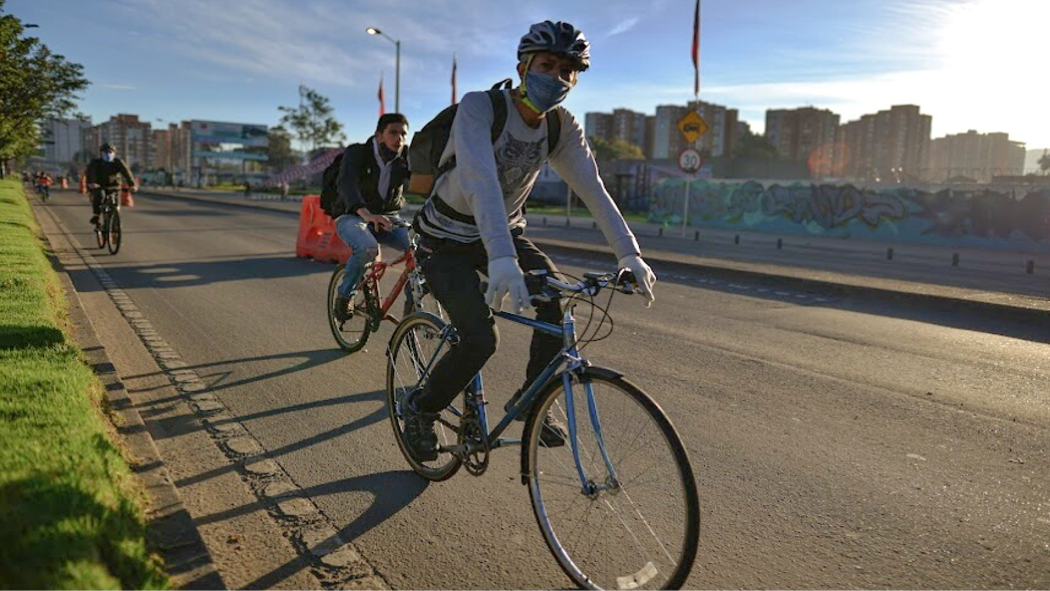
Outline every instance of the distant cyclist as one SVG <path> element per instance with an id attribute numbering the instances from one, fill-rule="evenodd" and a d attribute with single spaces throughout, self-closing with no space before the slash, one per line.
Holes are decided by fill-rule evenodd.
<path id="1" fill-rule="evenodd" d="M 138 187 L 132 174 L 126 163 L 116 156 L 116 151 L 109 143 L 104 143 L 100 149 L 100 157 L 92 160 L 87 166 L 86 175 L 87 186 L 91 191 L 91 200 L 93 216 L 90 221 L 93 226 L 97 225 L 101 209 L 101 200 L 104 192 L 118 190 L 121 186 L 121 176 L 125 180 L 131 192 L 136 192 Z"/>
<path id="2" fill-rule="evenodd" d="M 619 260 L 619 267 L 631 269 L 645 295 L 651 300 L 655 275 L 641 258 L 638 243 L 599 177 L 597 166 L 578 121 L 560 105 L 576 83 L 578 74 L 589 67 L 589 43 L 583 34 L 568 23 L 547 21 L 533 25 L 520 41 L 517 52 L 520 87 L 502 92 L 507 108 L 505 127 L 494 143 L 491 132 L 495 117 L 491 100 L 485 92 L 466 93 L 456 113 L 441 165 L 455 161 L 454 168 L 438 177 L 430 197 L 416 217 L 416 227 L 422 238 L 415 252 L 429 287 L 457 330 L 460 340 L 436 363 L 422 390 L 415 392 L 405 406 L 405 436 L 414 456 L 424 462 L 438 457 L 434 424 L 438 414 L 463 390 L 496 350 L 499 339 L 491 307 L 499 308 L 505 296 L 510 296 L 510 308 L 515 311 L 531 306 L 522 271 L 558 272 L 551 260 L 524 236 L 526 222 L 521 210 L 545 161 L 583 199 Z M 534 331 L 524 384 L 531 384 L 562 347 L 561 338 Z M 565 427 L 547 415 L 540 439 L 548 447 L 565 445 Z M 537 319 L 559 325 L 563 316 L 558 302 L 537 303 Z M 557 117 L 560 129 L 553 151 L 549 152 L 547 117 Z M 481 294 L 478 271 L 487 272 L 488 294 Z"/>
<path id="3" fill-rule="evenodd" d="M 335 220 L 337 235 L 351 248 L 352 253 L 346 264 L 345 275 L 334 303 L 336 319 L 343 323 L 350 317 L 350 306 L 354 296 L 353 290 L 362 279 L 365 266 L 374 261 L 378 254 L 380 243 L 404 251 L 410 248 L 409 229 L 399 222 L 398 214 L 405 202 L 403 192 L 409 178 L 405 147 L 409 123 L 403 114 L 391 113 L 379 117 L 375 134 L 364 142 L 347 146 L 340 164 L 337 184 L 339 196 L 344 213 Z"/>

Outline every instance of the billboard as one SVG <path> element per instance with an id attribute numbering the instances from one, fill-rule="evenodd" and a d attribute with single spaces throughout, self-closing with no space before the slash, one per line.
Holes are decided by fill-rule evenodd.
<path id="1" fill-rule="evenodd" d="M 266 125 L 205 121 L 193 120 L 191 124 L 192 142 L 200 144 L 239 144 L 245 147 L 266 147 L 268 143 L 268 130 Z"/>

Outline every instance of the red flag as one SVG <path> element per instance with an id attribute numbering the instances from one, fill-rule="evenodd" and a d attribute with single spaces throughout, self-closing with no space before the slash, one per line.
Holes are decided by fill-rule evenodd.
<path id="1" fill-rule="evenodd" d="M 456 58 L 456 54 L 454 53 L 452 65 L 451 84 L 451 104 L 455 105 L 457 101 L 457 94 L 456 77 L 457 67 Z"/>
<path id="2" fill-rule="evenodd" d="M 383 88 L 383 78 L 381 74 L 377 97 L 379 102 L 379 115 L 382 116 L 385 114 L 385 108 Z"/>
<path id="3" fill-rule="evenodd" d="M 698 97 L 699 89 L 699 52 L 700 30 L 700 0 L 697 0 L 695 9 L 694 18 L 693 37 L 691 54 L 694 67 L 694 95 Z"/>

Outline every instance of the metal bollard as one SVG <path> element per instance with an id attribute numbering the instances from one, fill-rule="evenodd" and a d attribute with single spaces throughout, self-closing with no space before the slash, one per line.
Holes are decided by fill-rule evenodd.
<path id="1" fill-rule="evenodd" d="M 1034 260 L 1029 259 L 1027 263 L 1026 268 L 1027 275 L 1028 274 L 1033 274 L 1034 272 L 1035 263 Z"/>
<path id="2" fill-rule="evenodd" d="M 699 231 L 695 231 L 694 237 L 694 241 L 699 241 L 700 236 L 700 232 Z"/>
<path id="3" fill-rule="evenodd" d="M 887 249 L 887 253 L 886 256 L 887 260 L 893 260 L 894 254 L 894 250 L 891 246 Z"/>
<path id="4" fill-rule="evenodd" d="M 735 234 L 734 243 L 737 245 L 741 244 L 740 243 L 740 236 L 738 233 L 736 236 Z"/>
<path id="5" fill-rule="evenodd" d="M 952 258 L 952 265 L 953 267 L 957 267 L 959 263 L 959 254 L 957 253 L 953 253 Z"/>
<path id="6" fill-rule="evenodd" d="M 782 239 L 780 238 L 778 238 L 777 243 L 777 249 L 780 250 L 782 249 L 783 243 Z"/>

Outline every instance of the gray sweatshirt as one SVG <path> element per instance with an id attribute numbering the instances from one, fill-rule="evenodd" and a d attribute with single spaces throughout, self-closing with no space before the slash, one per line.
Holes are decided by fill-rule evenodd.
<path id="1" fill-rule="evenodd" d="M 641 253 L 636 240 L 600 179 L 597 166 L 578 121 L 564 108 L 558 107 L 546 116 L 559 116 L 561 121 L 560 137 L 552 154 L 547 153 L 547 124 L 532 128 L 527 125 L 513 104 L 509 91 L 503 91 L 507 106 L 507 121 L 502 133 L 494 144 L 491 140 L 491 130 L 494 118 L 491 102 L 484 92 L 467 92 L 459 105 L 441 163 L 455 155 L 457 166 L 437 180 L 432 196 L 420 212 L 419 223 L 423 233 L 439 238 L 465 242 L 482 241 L 490 260 L 506 256 L 516 256 L 511 236 L 511 228 L 524 228 L 526 221 L 521 211 L 544 162 L 548 161 L 553 169 L 585 203 L 617 257 Z"/>

